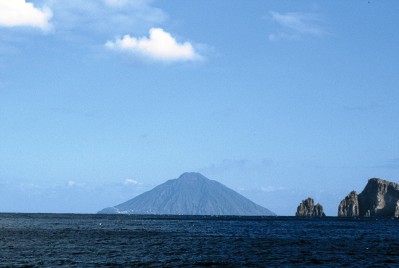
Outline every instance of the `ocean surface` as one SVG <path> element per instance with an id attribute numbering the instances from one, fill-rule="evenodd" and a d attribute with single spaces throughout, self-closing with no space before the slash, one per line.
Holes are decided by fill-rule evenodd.
<path id="1" fill-rule="evenodd" d="M 117 266 L 174 267 L 178 266 L 239 267 L 294 266 L 346 266 L 399 267 L 399 219 L 344 219 L 332 217 L 321 219 L 304 219 L 292 217 L 219 217 L 183 216 L 80 215 L 76 214 L 5 214 L 0 214 L 0 267 L 27 267 L 36 266 L 40 267 L 69 266 L 82 267 Z"/>

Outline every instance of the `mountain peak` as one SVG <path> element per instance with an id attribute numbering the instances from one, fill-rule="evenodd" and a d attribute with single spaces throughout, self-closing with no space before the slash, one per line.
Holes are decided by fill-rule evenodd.
<path id="1" fill-rule="evenodd" d="M 178 180 L 210 180 L 205 177 L 205 176 L 200 173 L 196 172 L 186 172 L 179 176 Z"/>

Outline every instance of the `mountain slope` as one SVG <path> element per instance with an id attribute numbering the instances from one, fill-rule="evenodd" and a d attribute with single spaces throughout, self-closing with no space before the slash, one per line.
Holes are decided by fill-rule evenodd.
<path id="1" fill-rule="evenodd" d="M 214 180 L 210 180 L 198 173 L 184 173 L 177 179 L 170 180 L 128 201 L 114 207 L 103 209 L 98 213 L 108 213 L 112 214 L 116 213 L 135 214 L 161 214 L 184 215 L 261 215 L 270 216 L 275 214 L 269 210 L 256 204 L 233 190 Z"/>

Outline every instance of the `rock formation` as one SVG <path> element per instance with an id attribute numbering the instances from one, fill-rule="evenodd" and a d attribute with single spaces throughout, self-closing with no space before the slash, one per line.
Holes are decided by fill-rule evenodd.
<path id="1" fill-rule="evenodd" d="M 347 196 L 346 196 L 344 200 L 342 200 L 339 206 L 338 212 L 338 216 L 345 216 L 349 217 L 358 216 L 359 214 L 359 209 L 358 196 L 355 191 L 350 192 Z"/>
<path id="2" fill-rule="evenodd" d="M 298 207 L 297 209 L 296 216 L 299 217 L 323 217 L 325 216 L 322 205 L 318 204 L 314 205 L 314 201 L 312 198 L 308 197 L 307 199 L 302 201 Z"/>
<path id="3" fill-rule="evenodd" d="M 353 191 L 343 200 L 341 202 L 338 208 L 338 216 L 343 217 L 359 216 L 364 217 L 370 216 L 371 217 L 399 217 L 399 184 L 376 178 L 371 178 L 368 182 L 363 191 L 358 195 Z"/>
<path id="4" fill-rule="evenodd" d="M 254 215 L 272 216 L 276 214 L 267 209 L 254 203 L 236 192 L 216 181 L 210 180 L 198 173 L 184 173 L 177 179 L 170 180 L 158 186 L 153 189 L 114 207 L 106 208 L 99 212 L 102 214 L 141 214 L 186 215 Z"/>

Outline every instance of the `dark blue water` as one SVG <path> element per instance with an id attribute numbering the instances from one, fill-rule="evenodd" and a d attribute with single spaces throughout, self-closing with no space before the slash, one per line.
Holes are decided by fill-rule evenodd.
<path id="1" fill-rule="evenodd" d="M 204 217 L 168 216 L 87 215 L 53 214 L 0 214 L 0 266 L 76 266 L 80 267 L 97 266 L 226 266 L 234 267 L 245 266 L 342 266 L 399 266 L 399 220 L 391 219 L 342 219 L 336 218 L 314 219 L 300 219 L 292 217 Z"/>

